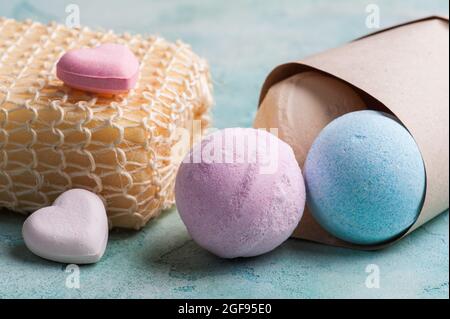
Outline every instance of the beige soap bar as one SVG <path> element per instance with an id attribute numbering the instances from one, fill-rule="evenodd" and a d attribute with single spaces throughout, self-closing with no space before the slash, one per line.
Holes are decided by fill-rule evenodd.
<path id="1" fill-rule="evenodd" d="M 170 43 L 159 37 L 144 37 L 140 35 L 117 35 L 112 32 L 97 32 L 86 29 L 73 29 L 57 24 L 44 25 L 30 21 L 20 22 L 9 19 L 0 19 L 0 206 L 17 212 L 30 212 L 51 204 L 58 195 L 71 188 L 83 188 L 99 194 L 106 204 L 110 225 L 138 229 L 163 209 L 170 207 L 174 201 L 173 191 L 174 181 L 180 158 L 172 155 L 173 146 L 180 140 L 176 128 L 190 128 L 194 120 L 201 121 L 203 129 L 209 124 L 208 112 L 212 103 L 210 77 L 207 63 L 192 52 L 189 46 L 180 42 Z M 71 89 L 56 78 L 55 67 L 58 60 L 67 50 L 82 47 L 94 47 L 107 42 L 126 44 L 140 60 L 140 77 L 135 89 L 124 95 L 97 95 Z"/>

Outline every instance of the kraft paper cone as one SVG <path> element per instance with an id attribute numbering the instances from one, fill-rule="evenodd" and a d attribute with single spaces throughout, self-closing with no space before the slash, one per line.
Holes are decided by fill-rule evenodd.
<path id="1" fill-rule="evenodd" d="M 288 63 L 275 68 L 265 81 L 260 98 L 260 106 L 271 87 L 276 84 L 296 74 L 307 71 L 317 71 L 341 80 L 352 86 L 361 96 L 369 108 L 391 112 L 405 125 L 416 141 L 422 154 L 427 176 L 427 187 L 423 206 L 418 219 L 403 236 L 385 244 L 368 246 L 354 245 L 335 238 L 318 224 L 307 209 L 302 220 L 292 236 L 294 237 L 331 245 L 369 250 L 382 248 L 395 242 L 449 208 L 449 43 L 448 18 L 433 16 L 409 22 L 373 33 L 345 45 L 305 59 L 299 62 Z"/>

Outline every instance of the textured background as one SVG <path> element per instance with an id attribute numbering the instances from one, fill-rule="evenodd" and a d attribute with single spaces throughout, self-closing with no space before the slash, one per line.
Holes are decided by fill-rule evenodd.
<path id="1" fill-rule="evenodd" d="M 393 247 L 377 252 L 362 252 L 324 246 L 297 240 L 290 240 L 272 253 L 256 258 L 229 261 L 219 259 L 201 249 L 191 241 L 175 210 L 166 213 L 139 232 L 113 231 L 104 257 L 99 264 L 81 267 L 80 289 L 68 289 L 65 285 L 66 278 L 65 265 L 45 261 L 32 255 L 24 246 L 21 236 L 21 224 L 25 218 L 8 212 L 0 212 L 0 297 L 38 298 L 47 297 L 70 298 L 74 297 L 117 298 L 198 298 L 202 297 L 295 298 L 449 298 L 449 242 L 448 211 L 422 227 Z M 119 0 L 88 1 L 20 0 L 0 2 L 0 16 L 21 19 L 29 18 L 44 22 L 52 20 L 64 23 L 66 17 L 65 6 L 73 2 L 81 7 L 81 24 L 121 32 L 159 34 L 170 40 L 182 39 L 191 44 L 196 52 L 208 59 L 211 65 L 215 88 L 216 106 L 214 110 L 215 127 L 250 126 L 255 113 L 260 88 L 265 77 L 274 66 L 338 45 L 369 32 L 365 25 L 365 8 L 370 3 L 378 4 L 381 10 L 381 27 L 432 14 L 448 15 L 449 5 L 448 0 L 360 1 L 355 0 L 287 1 L 193 1 L 173 0 L 169 1 Z M 377 264 L 380 270 L 380 289 L 368 289 L 365 285 L 367 274 L 365 270 L 368 264 Z"/>

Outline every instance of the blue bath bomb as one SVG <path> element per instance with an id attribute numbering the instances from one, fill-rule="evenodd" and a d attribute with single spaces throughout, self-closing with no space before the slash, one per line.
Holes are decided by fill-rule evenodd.
<path id="1" fill-rule="evenodd" d="M 415 222 L 421 209 L 426 188 L 424 164 L 418 147 L 406 128 L 390 115 L 375 111 L 359 111 L 346 114 L 336 119 L 323 129 L 313 144 L 308 154 L 304 169 L 307 189 L 307 202 L 313 216 L 328 232 L 341 239 L 355 244 L 368 245 L 386 242 L 402 234 Z"/>

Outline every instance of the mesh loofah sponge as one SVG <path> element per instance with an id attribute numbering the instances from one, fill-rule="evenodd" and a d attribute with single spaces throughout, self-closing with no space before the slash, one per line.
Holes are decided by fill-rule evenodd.
<path id="1" fill-rule="evenodd" d="M 110 225 L 138 229 L 163 209 L 170 207 L 174 201 L 173 191 L 175 174 L 180 160 L 171 153 L 179 138 L 175 131 L 181 127 L 190 128 L 194 120 L 201 121 L 203 129 L 209 125 L 208 111 L 212 104 L 210 79 L 207 63 L 192 52 L 190 47 L 180 42 L 170 43 L 159 37 L 144 38 L 140 35 L 117 35 L 111 32 L 95 32 L 88 29 L 72 29 L 55 23 L 44 25 L 30 21 L 21 22 L 0 18 L 0 206 L 19 212 L 30 212 L 51 204 L 58 195 L 71 188 L 83 188 L 94 192 L 102 198 L 107 208 Z M 55 67 L 58 60 L 67 50 L 82 47 L 94 47 L 105 42 L 120 43 L 128 46 L 140 60 L 140 77 L 134 90 L 125 95 L 95 95 L 69 88 L 56 78 Z"/>

